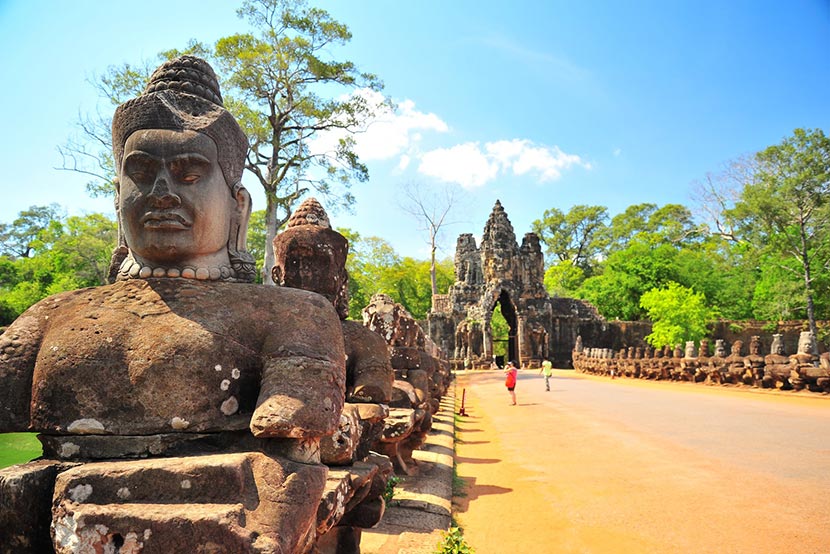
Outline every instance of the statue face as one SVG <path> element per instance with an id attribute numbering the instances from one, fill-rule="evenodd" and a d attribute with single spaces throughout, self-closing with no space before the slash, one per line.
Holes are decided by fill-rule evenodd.
<path id="1" fill-rule="evenodd" d="M 208 267 L 228 264 L 227 247 L 231 217 L 235 204 L 217 161 L 217 147 L 211 138 L 197 132 L 153 129 L 134 132 L 126 141 L 120 176 L 119 203 L 126 241 L 136 259 L 162 266 L 179 266 Z"/>
<path id="2" fill-rule="evenodd" d="M 342 270 L 336 260 L 334 251 L 324 245 L 320 245 L 313 250 L 304 246 L 298 246 L 290 250 L 283 261 L 283 268 L 284 274 L 283 279 L 286 286 L 314 291 L 332 298 L 339 292 L 339 280 L 337 276 Z"/>

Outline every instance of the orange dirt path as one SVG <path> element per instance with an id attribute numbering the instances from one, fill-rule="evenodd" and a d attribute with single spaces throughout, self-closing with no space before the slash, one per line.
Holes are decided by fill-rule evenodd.
<path id="1" fill-rule="evenodd" d="M 519 406 L 510 406 L 501 372 L 469 372 L 458 375 L 456 397 L 459 406 L 465 388 L 467 417 L 457 418 L 456 471 L 466 483 L 466 496 L 454 500 L 455 517 L 476 554 L 529 553 L 823 553 L 830 552 L 830 491 L 734 464 L 685 448 L 669 439 L 651 436 L 587 417 L 585 410 L 562 407 L 556 396 L 568 393 L 560 378 L 608 379 L 582 376 L 571 371 L 556 370 L 551 392 L 545 393 L 542 378 L 531 370 L 522 370 L 517 388 Z M 672 388 L 694 394 L 732 395 L 739 401 L 758 396 L 778 406 L 805 405 L 830 413 L 830 399 L 777 394 L 758 394 L 721 387 L 619 379 L 616 386 Z M 825 429 L 828 448 L 825 452 L 830 460 L 830 429 Z M 630 395 L 637 391 L 620 388 Z"/>

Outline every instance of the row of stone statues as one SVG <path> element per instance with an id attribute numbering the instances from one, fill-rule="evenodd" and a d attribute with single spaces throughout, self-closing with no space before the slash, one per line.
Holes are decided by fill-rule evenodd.
<path id="1" fill-rule="evenodd" d="M 411 317 L 384 297 L 366 309 L 367 326 L 345 319 L 348 300 L 347 241 L 332 229 L 323 208 L 313 199 L 303 203 L 274 242 L 276 287 L 253 284 L 254 267 L 245 242 L 251 208 L 249 195 L 240 182 L 248 143 L 235 119 L 225 110 L 215 73 L 203 59 L 186 56 L 165 63 L 154 73 L 143 94 L 117 108 L 113 121 L 113 154 L 118 175 L 116 203 L 121 243 L 113 256 L 112 284 L 59 294 L 31 306 L 0 338 L 0 432 L 38 432 L 44 458 L 0 471 L 0 553 L 80 552 L 165 553 L 220 552 L 253 553 L 359 552 L 360 529 L 375 525 L 384 513 L 382 494 L 395 465 L 405 472 L 415 471 L 409 452 L 419 444 L 449 380 L 445 360 L 426 342 Z M 393 313 L 381 327 L 372 314 Z"/>
<path id="2" fill-rule="evenodd" d="M 715 341 L 714 352 L 710 352 L 708 339 L 702 339 L 697 352 L 693 341 L 687 341 L 685 351 L 678 346 L 654 350 L 649 346 L 624 348 L 616 352 L 610 349 L 583 347 L 580 338 L 573 353 L 574 368 L 578 371 L 601 375 L 651 379 L 676 380 L 712 384 L 733 384 L 789 390 L 808 390 L 816 392 L 830 392 L 830 352 L 819 355 L 815 336 L 810 332 L 801 332 L 797 352 L 791 355 L 784 355 L 782 335 L 778 334 L 773 335 L 769 355 L 761 355 L 761 341 L 759 336 L 752 336 L 747 355 L 743 354 L 743 341 L 736 339 L 727 355 L 725 342 L 722 338 Z"/>

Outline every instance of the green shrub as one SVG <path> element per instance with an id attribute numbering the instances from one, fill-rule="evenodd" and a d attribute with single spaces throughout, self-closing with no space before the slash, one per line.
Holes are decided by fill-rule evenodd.
<path id="1" fill-rule="evenodd" d="M 383 498 L 386 504 L 390 503 L 394 497 L 395 493 L 395 486 L 403 480 L 401 478 L 394 475 L 392 475 L 388 480 L 383 494 Z"/>
<path id="2" fill-rule="evenodd" d="M 438 545 L 435 554 L 474 554 L 474 549 L 466 543 L 461 527 L 452 526 L 448 531 L 444 532 L 442 541 Z"/>

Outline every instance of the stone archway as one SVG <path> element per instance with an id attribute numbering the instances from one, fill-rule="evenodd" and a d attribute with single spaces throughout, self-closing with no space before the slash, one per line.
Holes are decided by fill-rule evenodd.
<path id="1" fill-rule="evenodd" d="M 435 295 L 428 321 L 430 336 L 435 343 L 453 354 L 451 359 L 454 367 L 490 368 L 494 355 L 491 319 L 497 304 L 510 329 L 505 357 L 528 367 L 538 367 L 543 359 L 551 359 L 559 367 L 568 367 L 571 362 L 571 353 L 576 337 L 596 334 L 604 330 L 606 323 L 591 306 L 579 300 L 563 298 L 550 298 L 544 287 L 544 261 L 539 237 L 534 233 L 526 233 L 519 246 L 512 225 L 500 202 L 497 201 L 485 225 L 479 248 L 472 234 L 466 233 L 458 237 L 454 262 L 456 280 L 445 295 Z"/>
<path id="2" fill-rule="evenodd" d="M 507 345 L 502 359 L 495 359 L 500 357 L 495 354 L 495 343 L 505 339 L 493 336 L 492 324 L 488 324 L 486 332 L 490 335 L 490 342 L 493 346 L 494 358 L 501 367 L 509 360 L 514 360 L 518 361 L 519 357 L 518 337 L 519 333 L 518 320 L 516 308 L 510 297 L 509 293 L 505 290 L 501 290 L 499 295 L 488 312 L 488 322 L 492 322 L 492 315 L 495 311 L 497 306 L 508 327 Z"/>

